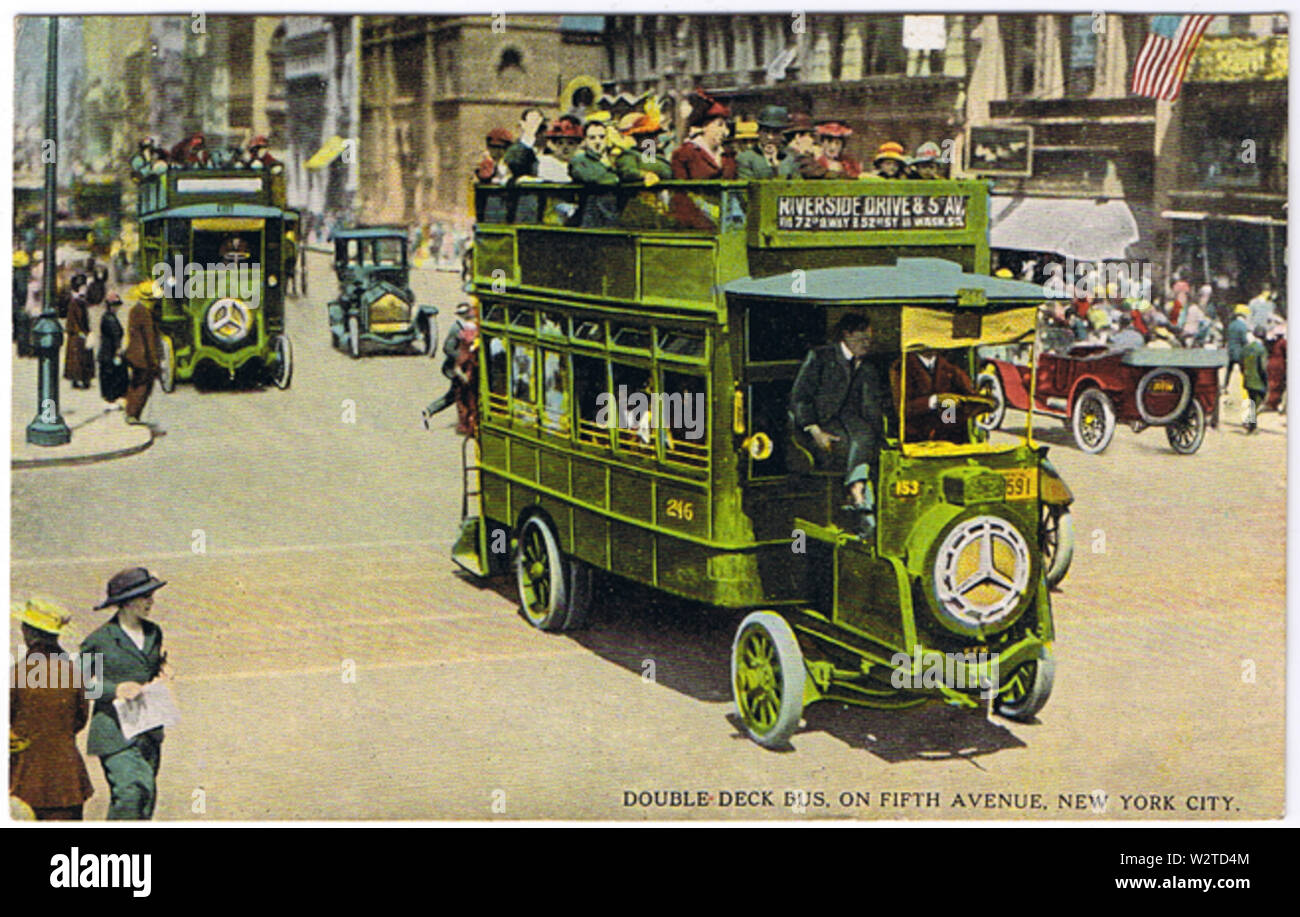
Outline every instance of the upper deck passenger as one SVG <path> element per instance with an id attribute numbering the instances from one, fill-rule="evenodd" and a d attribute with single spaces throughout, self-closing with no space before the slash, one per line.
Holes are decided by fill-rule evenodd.
<path id="1" fill-rule="evenodd" d="M 758 131 L 757 142 L 752 149 L 742 151 L 737 156 L 738 179 L 771 179 L 776 177 L 785 155 L 782 151 L 782 132 L 788 120 L 787 110 L 780 106 L 769 105 L 760 112 L 757 123 Z"/>
<path id="2" fill-rule="evenodd" d="M 546 150 L 538 159 L 537 176 L 541 181 L 562 183 L 570 181 L 569 165 L 579 148 L 583 135 L 581 123 L 574 117 L 566 115 L 554 121 L 545 134 L 547 143 Z"/>
<path id="3" fill-rule="evenodd" d="M 514 182 L 526 176 L 536 176 L 538 171 L 538 154 L 539 136 L 545 127 L 545 116 L 540 108 L 530 107 L 521 112 L 519 137 L 505 152 L 504 161 Z"/>
<path id="4" fill-rule="evenodd" d="M 786 179 L 814 179 L 826 177 L 826 170 L 819 162 L 814 150 L 814 139 L 815 129 L 810 116 L 805 113 L 794 113 L 783 132 L 787 142 L 787 154 L 778 171 L 778 177 Z"/>
<path id="5" fill-rule="evenodd" d="M 650 186 L 661 180 L 673 178 L 672 167 L 664 157 L 659 146 L 659 138 L 663 131 L 657 107 L 653 106 L 650 112 L 630 112 L 619 121 L 619 129 L 632 144 L 615 159 L 615 167 L 621 180 L 626 183 L 643 183 Z"/>
<path id="6" fill-rule="evenodd" d="M 823 152 L 816 163 L 825 170 L 827 178 L 857 179 L 862 174 L 862 166 L 856 158 L 844 152 L 847 140 L 854 132 L 844 121 L 834 120 L 826 120 L 817 122 L 817 134 L 821 140 Z"/>

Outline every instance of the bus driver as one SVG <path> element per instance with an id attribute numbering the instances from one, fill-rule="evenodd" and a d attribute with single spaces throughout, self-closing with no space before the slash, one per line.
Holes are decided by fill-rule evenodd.
<path id="1" fill-rule="evenodd" d="M 863 527 L 871 525 L 869 515 L 874 508 L 874 496 L 870 485 L 877 464 L 883 431 L 882 415 L 885 396 L 877 368 L 867 358 L 873 336 L 868 318 L 861 313 L 846 313 L 837 323 L 834 330 L 835 343 L 814 347 L 805 357 L 792 388 L 789 411 L 795 430 L 812 440 L 815 459 L 819 468 L 847 469 L 846 482 L 850 504 L 864 512 Z"/>

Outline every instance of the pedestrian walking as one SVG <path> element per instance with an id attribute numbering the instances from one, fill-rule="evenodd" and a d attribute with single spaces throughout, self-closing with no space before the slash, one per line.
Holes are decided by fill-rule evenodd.
<path id="1" fill-rule="evenodd" d="M 105 298 L 105 310 L 100 322 L 97 356 L 101 394 L 106 402 L 114 404 L 126 394 L 129 381 L 129 372 L 122 353 L 124 331 L 117 314 L 122 302 L 121 296 L 115 291 L 110 291 Z"/>
<path id="2" fill-rule="evenodd" d="M 1281 403 L 1287 387 L 1287 351 L 1286 322 L 1275 316 L 1266 333 L 1266 345 L 1269 351 L 1267 366 L 1268 380 L 1268 392 L 1265 406 L 1274 411 L 1282 411 Z"/>
<path id="3" fill-rule="evenodd" d="M 165 729 L 161 726 L 138 733 L 130 739 L 124 737 L 114 700 L 135 700 L 149 683 L 172 677 L 162 646 L 162 629 L 149 619 L 153 604 L 153 593 L 166 584 L 141 567 L 125 569 L 109 579 L 106 598 L 95 610 L 111 607 L 118 609 L 112 618 L 82 641 L 80 651 L 83 667 L 89 671 L 93 660 L 100 669 L 90 683 L 100 693 L 94 704 L 86 752 L 98 756 L 111 792 L 107 820 L 147 820 L 152 817 L 157 797 L 156 784 Z"/>
<path id="4" fill-rule="evenodd" d="M 1242 351 L 1251 337 L 1251 333 L 1248 318 L 1250 312 L 1249 307 L 1240 303 L 1235 310 L 1235 314 L 1225 331 L 1225 340 L 1228 353 L 1228 363 L 1224 373 L 1223 388 L 1227 391 L 1234 367 L 1241 367 Z"/>
<path id="5" fill-rule="evenodd" d="M 66 344 L 65 353 L 64 377 L 77 389 L 89 389 L 95 373 L 93 356 L 86 343 L 90 332 L 90 318 L 86 292 L 87 280 L 84 274 L 76 274 L 71 278 L 65 325 Z"/>
<path id="6" fill-rule="evenodd" d="M 126 422 L 133 425 L 142 423 L 141 414 L 149 398 L 159 367 L 159 334 L 151 311 L 152 281 L 143 281 L 131 290 L 131 294 L 135 301 L 128 313 L 126 341 L 123 349 L 124 357 L 129 369 L 129 382 L 126 394 Z"/>
<path id="7" fill-rule="evenodd" d="M 1248 413 L 1244 425 L 1248 433 L 1253 433 L 1257 427 L 1258 415 L 1266 397 L 1268 388 L 1267 353 L 1264 343 L 1265 330 L 1261 327 L 1253 331 L 1241 350 L 1241 363 L 1245 387 L 1249 401 Z"/>
<path id="8" fill-rule="evenodd" d="M 13 606 L 13 618 L 20 622 L 25 649 L 10 678 L 10 723 L 11 745 L 16 737 L 24 749 L 11 765 L 9 793 L 31 807 L 37 820 L 82 820 L 84 802 L 93 794 L 93 788 L 75 739 L 89 722 L 89 704 L 72 661 L 57 640 L 72 618 L 62 607 L 47 599 L 33 598 Z"/>

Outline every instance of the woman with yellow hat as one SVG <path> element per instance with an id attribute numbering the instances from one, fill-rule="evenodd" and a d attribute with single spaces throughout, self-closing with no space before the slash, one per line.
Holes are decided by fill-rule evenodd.
<path id="1" fill-rule="evenodd" d="M 888 141 L 880 145 L 873 161 L 878 177 L 886 179 L 896 179 L 904 177 L 904 170 L 908 161 L 901 144 L 893 141 Z"/>
<path id="2" fill-rule="evenodd" d="M 11 747 L 16 736 L 19 745 L 26 744 L 21 753 L 11 758 L 10 794 L 30 806 L 38 820 L 81 820 L 84 804 L 94 790 L 74 739 L 89 721 L 89 704 L 78 672 L 57 639 L 72 618 L 62 607 L 47 599 L 33 598 L 13 606 L 13 618 L 19 621 L 25 647 L 24 655 L 11 673 L 10 712 Z"/>

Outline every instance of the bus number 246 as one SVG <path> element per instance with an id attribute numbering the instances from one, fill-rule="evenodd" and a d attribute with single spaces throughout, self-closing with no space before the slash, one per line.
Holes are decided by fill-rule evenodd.
<path id="1" fill-rule="evenodd" d="M 670 499 L 667 501 L 666 512 L 667 517 L 691 521 L 693 520 L 693 502 L 681 499 Z"/>

